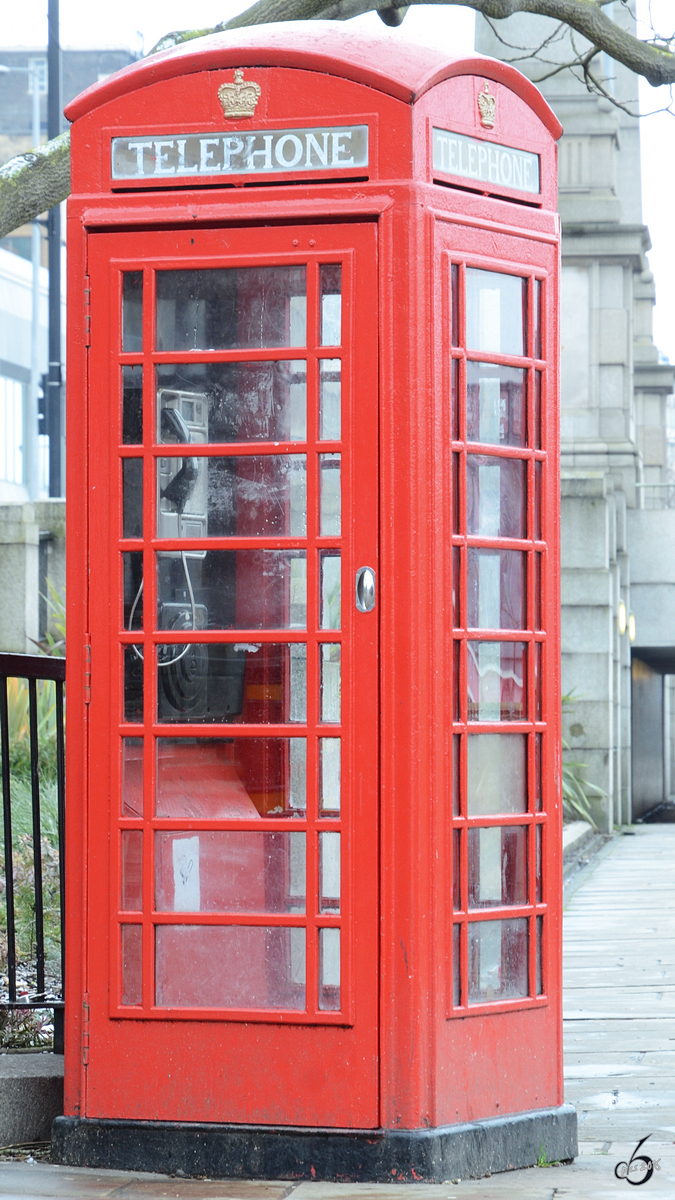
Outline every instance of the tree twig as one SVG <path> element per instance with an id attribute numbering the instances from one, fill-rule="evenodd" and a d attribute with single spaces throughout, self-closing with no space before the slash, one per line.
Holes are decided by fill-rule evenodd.
<path id="1" fill-rule="evenodd" d="M 601 51 L 656 86 L 675 83 L 674 35 L 644 40 L 633 35 L 607 16 L 604 9 L 612 0 L 410 0 L 410 4 L 433 3 L 471 7 L 493 23 L 520 12 L 549 17 L 585 38 L 591 45 L 591 58 Z M 0 169 L 0 238 L 65 199 L 70 189 L 69 136 L 66 132 L 48 144 L 12 160 Z M 242 14 L 208 29 L 177 31 L 166 35 L 154 48 L 153 53 L 208 34 L 277 21 L 325 19 L 346 20 L 369 11 L 391 12 L 393 6 L 402 12 L 404 6 L 393 4 L 393 0 L 258 0 Z M 540 78 L 540 82 L 563 69 L 580 70 L 587 87 L 598 92 L 624 111 L 634 113 L 609 93 L 584 60 L 584 54 L 577 53 L 576 58 L 562 66 L 549 61 L 552 70 Z M 556 31 L 540 43 L 539 55 L 560 31 Z M 622 7 L 632 14 L 629 0 L 621 0 Z"/>

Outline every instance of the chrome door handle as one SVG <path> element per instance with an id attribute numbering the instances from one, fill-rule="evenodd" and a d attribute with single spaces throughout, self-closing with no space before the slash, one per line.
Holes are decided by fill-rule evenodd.
<path id="1" fill-rule="evenodd" d="M 355 598 L 356 608 L 361 612 L 369 612 L 375 607 L 376 593 L 376 577 L 374 569 L 368 566 L 365 566 L 358 569 L 356 573 L 355 588 Z"/>

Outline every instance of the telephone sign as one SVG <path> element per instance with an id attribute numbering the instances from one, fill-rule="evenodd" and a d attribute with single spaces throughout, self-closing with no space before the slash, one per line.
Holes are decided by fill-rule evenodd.
<path id="1" fill-rule="evenodd" d="M 433 169 L 446 175 L 455 175 L 480 182 L 537 194 L 540 189 L 539 155 L 501 145 L 490 145 L 473 138 L 441 129 L 433 128 Z"/>
<path id="2" fill-rule="evenodd" d="M 257 174 L 311 170 L 362 168 L 368 166 L 368 125 L 350 127 L 245 131 L 215 136 L 211 133 L 178 135 L 174 137 L 114 138 L 112 142 L 112 179 L 136 179 L 161 175 L 235 175 L 245 173 Z"/>
<path id="3" fill-rule="evenodd" d="M 62 1162 L 230 1177 L 443 1181 L 575 1154 L 575 1112 L 561 1102 L 558 523 L 558 270 L 555 155 L 560 126 L 534 86 L 510 66 L 355 33 L 341 23 L 307 22 L 223 33 L 136 63 L 73 100 L 69 256 L 69 554 L 68 903 L 65 1114 L 54 1123 L 54 1147 Z"/>

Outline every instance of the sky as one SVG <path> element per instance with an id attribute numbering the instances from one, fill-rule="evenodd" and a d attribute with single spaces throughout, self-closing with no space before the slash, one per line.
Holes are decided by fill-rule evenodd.
<path id="1" fill-rule="evenodd" d="M 115 46 L 147 51 L 166 33 L 176 29 L 209 27 L 248 8 L 252 0 L 168 0 L 115 0 L 113 5 L 93 3 L 89 0 L 60 0 L 62 46 L 89 47 Z M 653 248 L 648 258 L 656 279 L 657 301 L 654 316 L 655 341 L 661 351 L 675 364 L 675 237 L 673 233 L 673 207 L 675 203 L 675 116 L 665 112 L 641 119 L 643 194 L 643 220 L 649 227 Z M 424 44 L 445 46 L 450 54 L 470 53 L 473 49 L 474 11 L 461 7 L 435 5 L 412 6 L 400 28 L 388 30 L 374 12 L 353 20 L 350 24 Z M 46 0 L 23 0 L 22 4 L 4 6 L 0 31 L 2 46 L 43 46 L 46 41 Z M 638 0 L 638 14 L 651 12 L 658 30 L 664 32 L 673 26 L 673 0 Z M 645 80 L 640 83 L 641 108 L 647 112 L 664 107 L 670 101 L 669 88 L 653 89 Z M 646 25 L 641 26 L 641 37 L 646 35 Z"/>

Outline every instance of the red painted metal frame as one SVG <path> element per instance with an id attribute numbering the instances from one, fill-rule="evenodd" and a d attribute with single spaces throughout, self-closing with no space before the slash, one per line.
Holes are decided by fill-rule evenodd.
<path id="1" fill-rule="evenodd" d="M 105 680 L 92 696 L 91 718 L 96 770 L 89 785 L 92 802 L 90 860 L 97 856 L 99 868 L 90 888 L 91 919 L 88 956 L 92 1039 L 142 1065 L 142 1079 L 129 1070 L 121 1093 L 104 1057 L 90 1059 L 87 1112 L 103 1116 L 113 1103 L 118 1114 L 213 1119 L 215 1093 L 219 1120 L 283 1121 L 291 1101 L 295 1123 L 308 1124 L 319 1112 L 322 1123 L 364 1125 L 377 1123 L 377 872 L 368 870 L 377 836 L 377 613 L 359 615 L 345 602 L 342 631 L 320 629 L 317 587 L 308 587 L 308 630 L 155 632 L 155 551 L 307 546 L 309 555 L 342 544 L 345 593 L 361 560 L 377 566 L 377 408 L 358 414 L 355 382 L 376 392 L 376 329 L 359 297 L 371 294 L 375 283 L 375 225 L 339 230 L 326 225 L 257 230 L 252 251 L 249 231 L 228 231 L 226 249 L 219 231 L 168 232 L 94 235 L 91 248 L 92 324 L 103 336 L 92 337 L 91 364 L 99 383 L 91 405 L 109 413 L 89 445 L 93 470 L 101 481 L 89 504 L 112 528 L 90 548 L 90 589 L 97 612 L 107 596 L 113 608 L 105 621 L 92 621 L 92 654 Z M 290 447 L 309 456 L 308 537 L 171 539 L 154 538 L 156 491 L 153 466 L 158 458 L 177 457 L 175 449 L 155 441 L 154 366 L 187 359 L 185 352 L 155 352 L 153 270 L 264 264 L 308 263 L 308 349 L 190 353 L 188 361 L 308 360 L 308 439 Z M 154 817 L 155 737 L 234 736 L 307 737 L 308 811 L 305 819 L 294 818 L 291 830 L 307 834 L 307 915 L 158 913 L 154 911 L 154 843 L 157 830 L 288 830 L 290 825 L 273 820 L 172 820 Z M 317 725 L 316 688 L 309 687 L 307 725 L 198 725 L 157 723 L 153 715 L 155 645 L 179 642 L 307 642 L 309 679 L 318 683 L 318 644 L 343 642 L 343 805 L 340 819 L 320 817 L 314 808 L 317 738 L 339 730 Z M 153 1004 L 154 929 L 161 925 L 194 924 L 278 927 L 307 926 L 307 1007 L 303 1010 L 168 1008 Z M 344 539 L 318 535 L 318 453 L 343 450 Z M 149 1066 L 177 1057 L 176 1031 L 188 1025 L 191 1045 L 198 1043 L 203 1082 L 199 1094 L 186 1096 L 178 1074 L 158 1097 L 143 1086 Z M 318 928 L 341 927 L 344 1001 L 340 1012 L 320 1011 L 316 997 Z M 343 916 L 316 911 L 318 831 L 342 830 Z M 318 337 L 318 270 L 320 262 L 342 262 L 344 346 L 321 346 Z M 343 442 L 318 440 L 318 360 L 340 356 L 343 361 Z M 119 444 L 119 364 L 144 362 L 144 447 Z M 118 350 L 121 271 L 144 268 L 144 354 L 124 354 Z M 119 835 L 123 829 L 144 830 L 143 913 L 119 911 Z M 120 816 L 120 738 L 144 736 L 144 819 Z M 135 550 L 144 552 L 144 632 L 126 632 L 120 619 L 120 553 Z M 144 1004 L 122 1005 L 118 925 L 143 925 Z M 145 540 L 123 538 L 119 460 L 143 456 Z M 124 722 L 120 648 L 130 644 L 144 645 L 145 725 Z M 199 446 L 197 452 L 208 457 L 280 452 L 281 444 L 254 443 Z M 346 1104 L 333 1079 L 338 1072 L 360 1102 Z M 349 434 L 356 419 L 367 447 L 367 462 Z M 270 1079 L 285 1079 L 286 1102 L 271 1094 Z M 299 1085 L 314 1062 L 311 1095 Z M 226 1097 L 219 1084 L 224 1070 L 229 1079 Z M 107 1015 L 100 1007 L 108 992 Z"/>
<path id="2" fill-rule="evenodd" d="M 356 327 L 354 247 L 344 250 L 335 239 L 329 249 L 280 254 L 232 255 L 222 261 L 215 236 L 200 232 L 192 241 L 203 241 L 187 255 L 163 254 L 147 244 L 137 250 L 136 262 L 110 260 L 113 341 L 121 342 L 113 317 L 121 312 L 120 272 L 144 266 L 145 346 L 154 347 L 154 270 L 202 268 L 206 265 L 249 266 L 259 263 L 291 266 L 309 262 L 308 313 L 311 319 L 307 347 L 190 352 L 189 363 L 307 359 L 309 397 L 318 395 L 318 364 L 321 359 L 340 357 L 344 367 L 345 414 L 354 411 L 351 345 L 322 346 L 318 338 L 318 268 L 322 262 L 341 262 L 343 270 L 343 317 L 346 330 Z M 339 1012 L 322 1011 L 309 998 L 305 1011 L 244 1010 L 202 1008 L 171 1010 L 171 1020 L 233 1020 L 295 1024 L 354 1024 L 355 1005 L 352 985 L 351 910 L 353 906 L 349 838 L 351 797 L 346 787 L 340 819 L 320 818 L 308 808 L 307 817 L 293 819 L 292 831 L 317 835 L 318 831 L 343 830 L 344 884 L 342 916 L 318 915 L 309 910 L 310 898 L 317 893 L 317 849 L 307 857 L 307 915 L 228 914 L 228 924 L 308 928 L 307 986 L 310 998 L 317 979 L 316 939 L 311 934 L 322 927 L 341 927 L 344 939 L 343 1003 Z M 308 644 L 308 682 L 318 679 L 318 666 L 311 648 L 328 643 L 351 645 L 355 615 L 346 603 L 342 630 L 320 629 L 317 589 L 308 589 L 308 632 L 283 629 L 130 632 L 119 626 L 118 645 L 145 645 L 145 695 L 152 695 L 155 687 L 155 645 L 176 643 L 223 644 L 252 640 L 263 643 Z M 144 923 L 147 927 L 194 923 L 194 916 L 153 912 L 154 855 L 151 831 L 181 829 L 278 831 L 282 827 L 274 818 L 202 820 L 155 818 L 150 801 L 155 794 L 155 756 L 146 755 L 145 790 L 147 803 L 144 876 L 147 888 L 144 919 L 118 909 L 112 894 L 111 923 Z M 145 363 L 144 416 L 147 423 L 145 439 L 152 449 L 145 455 L 144 518 L 146 530 L 156 528 L 156 492 L 154 467 L 159 458 L 182 457 L 181 447 L 158 443 L 154 437 L 154 367 L 165 363 L 185 361 L 185 352 L 118 353 L 118 364 Z M 316 405 L 308 402 L 308 438 L 300 442 L 206 444 L 199 447 L 199 457 L 249 456 L 305 453 L 316 465 L 319 453 L 342 452 L 343 441 L 319 440 Z M 318 489 L 315 479 L 308 507 L 308 537 L 208 537 L 208 550 L 260 549 L 261 540 L 268 549 L 308 549 L 308 553 L 342 546 L 342 538 L 319 535 L 317 524 Z M 318 779 L 318 763 L 311 749 L 318 743 L 309 737 L 313 727 L 320 737 L 340 732 L 338 727 L 319 724 L 315 690 L 308 688 L 308 720 L 304 723 L 235 726 L 238 737 L 303 737 L 308 740 L 307 780 Z M 160 724 L 153 720 L 147 705 L 143 727 L 123 721 L 122 668 L 118 670 L 115 706 L 120 714 L 119 738 L 144 735 L 146 745 L 163 736 L 221 737 L 233 733 L 231 725 Z M 118 552 L 145 551 L 145 600 L 149 619 L 156 606 L 156 550 L 202 550 L 205 542 L 195 539 L 166 540 L 151 536 L 144 541 L 120 538 Z M 150 1003 L 136 1007 L 122 1005 L 118 945 L 110 939 L 110 978 L 117 981 L 110 995 L 110 1016 L 167 1020 L 167 1009 Z M 125 818 L 111 810 L 111 844 L 118 844 L 111 874 L 120 878 L 118 830 L 144 828 L 143 819 Z M 112 469 L 117 455 L 122 459 L 142 457 L 142 448 L 113 443 L 110 447 Z M 144 972 L 150 993 L 154 970 L 151 935 L 144 938 Z M 345 697 L 351 692 L 354 667 L 346 656 L 343 660 Z M 111 773 L 111 795 L 121 792 L 119 755 Z M 352 468 L 343 473 L 343 490 L 347 501 L 355 490 Z M 310 246 L 325 239 L 325 230 L 303 228 L 303 236 L 314 233 Z M 223 917 L 216 913 L 200 916 L 200 924 L 221 925 Z M 117 524 L 122 526 L 121 489 L 117 493 Z M 359 230 L 350 231 L 356 246 L 359 242 Z M 118 249 L 116 238 L 111 244 L 113 255 Z"/>
<path id="3" fill-rule="evenodd" d="M 190 231 L 252 228 L 251 249 L 271 225 L 305 227 L 319 221 L 341 250 L 349 247 L 351 221 L 377 226 L 379 306 L 379 562 L 380 674 L 379 1111 L 369 1115 L 338 1074 L 332 1083 L 341 1094 L 331 1116 L 316 1100 L 310 1071 L 302 1098 L 272 1084 L 267 1116 L 226 1115 L 212 1108 L 207 1119 L 421 1128 L 547 1107 L 562 1102 L 560 954 L 561 900 L 559 701 L 558 324 L 559 221 L 555 213 L 555 144 L 560 127 L 533 86 L 509 66 L 475 58 L 450 63 L 437 54 L 311 22 L 303 29 L 244 31 L 149 60 L 93 88 L 72 105 L 74 194 L 70 201 L 69 538 L 69 922 L 66 1051 L 66 1113 L 125 1117 L 149 1112 L 140 1093 L 113 1086 L 106 1100 L 88 1095 L 86 1057 L 118 1075 L 143 1044 L 109 1044 L 98 1012 L 90 1017 L 99 1032 L 87 1052 L 90 972 L 101 953 L 89 928 L 100 903 L 114 924 L 105 862 L 91 856 L 86 756 L 102 772 L 108 751 L 102 738 L 90 742 L 85 692 L 89 635 L 101 630 L 91 666 L 92 697 L 105 693 L 115 675 L 106 646 L 120 642 L 117 609 L 99 608 L 89 616 L 89 548 L 116 540 L 108 507 L 91 499 L 109 480 L 90 474 L 107 434 L 84 402 L 98 331 L 95 318 L 90 352 L 85 349 L 83 287 L 89 243 L 113 230 L 123 249 L 152 229 Z M 468 829 L 475 819 L 452 816 L 452 559 L 453 538 L 449 526 L 451 443 L 448 380 L 448 265 L 450 260 L 545 280 L 542 410 L 542 450 L 512 451 L 509 456 L 543 462 L 542 632 L 499 633 L 499 639 L 544 643 L 543 722 L 522 722 L 517 728 L 544 734 L 544 808 L 491 823 L 527 825 L 532 853 L 536 826 L 543 829 L 543 901 L 498 911 L 500 916 L 545 916 L 544 993 L 515 1001 L 452 1009 L 452 825 Z M 219 81 L 242 64 L 269 86 L 270 106 L 256 126 L 307 123 L 316 112 L 349 122 L 354 114 L 378 114 L 379 160 L 361 183 L 297 178 L 294 186 L 196 187 L 111 193 L 108 159 L 111 129 L 183 130 L 182 113 L 198 129 L 224 128 L 214 98 Z M 543 191 L 534 204 L 434 183 L 427 151 L 431 123 L 540 154 Z M 184 1103 L 156 1104 L 151 1114 L 164 1119 L 197 1119 L 203 1111 L 205 1028 L 223 1028 L 200 1019 L 167 1023 L 175 1037 L 171 1054 L 151 1060 L 153 1102 L 165 1070 L 175 1074 L 182 1030 L 189 1030 L 191 1083 Z M 504 123 L 492 133 L 481 128 L 473 106 L 474 88 L 490 79 Z M 458 352 L 454 355 L 534 368 L 534 359 Z M 357 417 L 355 446 L 369 471 L 369 447 Z M 376 401 L 370 389 L 357 395 L 359 412 Z M 365 880 L 355 879 L 355 902 L 359 903 Z M 298 1026 L 281 1031 L 301 1038 L 308 1031 Z M 278 1029 L 278 1024 L 255 1021 L 257 1030 Z M 109 972 L 106 951 L 95 970 Z M 508 546 L 535 549 L 531 538 Z"/>
<path id="4" fill-rule="evenodd" d="M 545 555 L 548 546 L 536 519 L 535 463 L 546 464 L 546 448 L 534 448 L 541 438 L 533 438 L 534 428 L 540 428 L 541 414 L 535 407 L 535 370 L 545 382 L 539 391 L 540 402 L 546 408 L 546 358 L 534 354 L 534 280 L 540 280 L 543 288 L 541 309 L 544 316 L 542 340 L 546 346 L 545 310 L 546 275 L 533 273 L 530 265 L 509 261 L 508 274 L 521 276 L 527 283 L 527 355 L 519 356 L 465 349 L 465 267 L 505 271 L 504 259 L 473 256 L 459 258 L 454 255 L 459 277 L 459 345 L 451 350 L 445 373 L 446 396 L 451 394 L 450 370 L 458 364 L 457 381 L 458 437 L 451 436 L 453 467 L 459 478 L 451 483 L 451 496 L 459 498 L 459 513 L 453 513 L 453 546 L 460 550 L 460 579 L 453 578 L 453 585 L 458 594 L 459 621 L 455 624 L 454 662 L 459 664 L 459 680 L 454 679 L 459 701 L 452 732 L 461 739 L 460 788 L 460 812 L 453 816 L 453 828 L 460 837 L 460 904 L 455 906 L 452 926 L 460 925 L 461 1003 L 449 1002 L 449 1015 L 457 1017 L 547 1004 L 546 985 L 536 987 L 536 919 L 547 915 L 547 904 L 536 901 L 542 880 L 536 876 L 537 836 L 543 836 L 550 804 L 547 775 L 544 797 L 537 794 L 535 739 L 548 729 L 541 712 L 543 684 L 541 664 L 535 665 L 535 653 L 545 655 L 546 624 L 536 618 L 536 607 L 541 601 L 535 574 L 536 554 Z M 473 644 L 514 642 L 526 645 L 526 713 L 524 719 L 508 723 L 509 732 L 527 735 L 527 809 L 526 813 L 472 816 L 467 813 L 467 764 L 466 737 L 472 734 L 504 732 L 505 722 L 467 719 L 467 648 L 469 639 Z M 528 1001 L 523 998 L 469 1005 L 466 995 L 468 969 L 467 931 L 469 922 L 526 917 L 528 921 Z M 466 535 L 466 473 L 467 447 L 472 454 L 489 454 L 492 459 L 521 460 L 527 464 L 527 539 Z M 466 362 L 487 360 L 526 370 L 526 446 L 506 446 L 469 441 L 466 431 Z M 467 622 L 467 547 L 521 550 L 527 554 L 526 583 L 527 620 L 524 630 L 470 628 Z M 491 827 L 522 827 L 527 830 L 527 904 L 471 910 L 468 900 L 468 834 L 471 829 Z M 450 289 L 445 285 L 444 326 L 449 327 L 451 316 L 449 310 Z M 450 895 L 447 908 L 453 911 L 453 900 Z M 543 953 L 548 968 L 548 952 Z M 444 255 L 442 265 L 450 260 Z"/>

